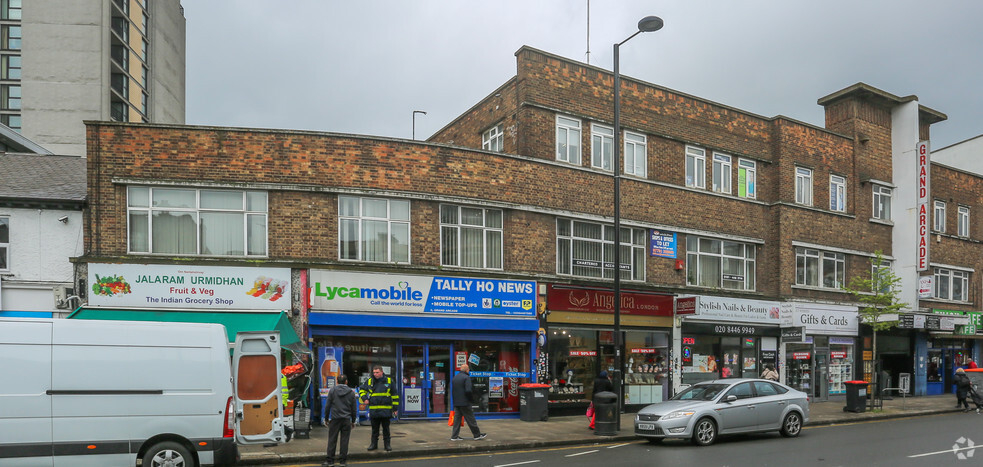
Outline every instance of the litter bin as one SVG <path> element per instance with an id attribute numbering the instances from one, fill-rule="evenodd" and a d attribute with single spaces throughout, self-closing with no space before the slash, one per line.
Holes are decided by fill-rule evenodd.
<path id="1" fill-rule="evenodd" d="M 616 393 L 604 391 L 596 394 L 593 401 L 595 413 L 595 435 L 606 436 L 613 436 L 617 435 L 618 414 L 618 397 Z"/>
<path id="2" fill-rule="evenodd" d="M 519 386 L 520 406 L 520 421 L 548 421 L 548 398 L 550 385 L 546 384 L 527 383 Z"/>
<path id="3" fill-rule="evenodd" d="M 848 381 L 844 382 L 846 389 L 846 405 L 842 410 L 858 413 L 865 412 L 867 403 L 867 388 L 870 383 L 860 380 L 855 381 Z"/>

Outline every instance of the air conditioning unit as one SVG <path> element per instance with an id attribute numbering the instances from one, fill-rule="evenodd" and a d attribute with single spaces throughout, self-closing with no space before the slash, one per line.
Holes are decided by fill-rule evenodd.
<path id="1" fill-rule="evenodd" d="M 56 308 L 61 309 L 68 309 L 71 305 L 67 299 L 71 294 L 71 288 L 66 286 L 54 286 L 53 291 L 54 299 Z"/>

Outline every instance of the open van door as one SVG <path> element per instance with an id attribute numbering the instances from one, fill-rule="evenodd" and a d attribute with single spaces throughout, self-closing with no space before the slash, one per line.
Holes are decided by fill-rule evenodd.
<path id="1" fill-rule="evenodd" d="M 238 444 L 279 444 L 285 441 L 282 413 L 280 378 L 280 346 L 279 331 L 258 331 L 256 332 L 241 332 L 237 334 L 233 355 L 233 378 L 235 417 L 235 439 Z"/>

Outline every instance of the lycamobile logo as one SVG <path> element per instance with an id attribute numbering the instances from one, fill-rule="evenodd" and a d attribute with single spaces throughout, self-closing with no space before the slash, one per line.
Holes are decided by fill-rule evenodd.
<path id="1" fill-rule="evenodd" d="M 371 288 L 345 287 L 335 287 L 325 286 L 322 291 L 322 287 L 319 282 L 315 282 L 314 292 L 315 296 L 324 297 L 328 300 L 332 300 L 337 297 L 342 298 L 357 298 L 374 299 L 397 300 L 422 300 L 424 293 L 412 289 L 406 281 L 400 281 L 397 285 L 379 289 Z"/>

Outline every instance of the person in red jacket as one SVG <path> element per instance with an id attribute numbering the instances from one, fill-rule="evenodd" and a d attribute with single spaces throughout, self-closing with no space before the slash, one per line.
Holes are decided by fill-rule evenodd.
<path id="1" fill-rule="evenodd" d="M 967 369 L 974 369 L 978 368 L 978 367 L 974 360 L 970 359 L 968 359 Z"/>

